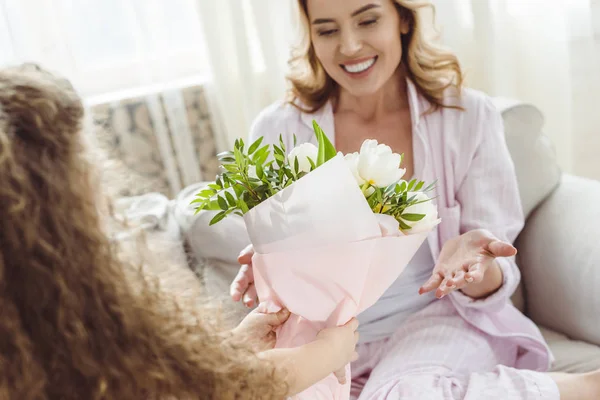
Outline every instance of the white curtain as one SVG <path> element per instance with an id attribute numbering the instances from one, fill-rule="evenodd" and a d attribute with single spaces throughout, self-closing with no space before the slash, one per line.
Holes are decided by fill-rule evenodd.
<path id="1" fill-rule="evenodd" d="M 269 104 L 281 98 L 285 92 L 285 75 L 290 47 L 295 40 L 294 10 L 292 0 L 197 0 L 199 13 L 208 50 L 208 58 L 212 71 L 211 94 L 217 105 L 215 112 L 219 120 L 223 139 L 222 146 L 232 146 L 234 140 L 239 137 L 246 137 L 253 120 L 260 111 Z"/>
<path id="2" fill-rule="evenodd" d="M 590 0 L 435 0 L 438 26 L 444 43 L 457 52 L 467 72 L 467 83 L 492 95 L 516 98 L 534 104 L 542 110 L 546 118 L 545 131 L 555 145 L 559 162 L 565 171 L 578 170 L 577 147 L 578 137 L 585 134 L 581 128 L 591 123 L 590 116 L 576 114 L 579 104 L 591 100 L 574 91 L 578 73 L 577 63 L 591 62 L 600 50 L 600 46 L 593 47 L 593 17 L 600 23 L 600 15 L 593 15 Z M 582 42 L 590 46 L 581 59 L 577 57 Z M 589 83 L 598 78 L 598 73 L 591 70 L 585 78 Z"/>

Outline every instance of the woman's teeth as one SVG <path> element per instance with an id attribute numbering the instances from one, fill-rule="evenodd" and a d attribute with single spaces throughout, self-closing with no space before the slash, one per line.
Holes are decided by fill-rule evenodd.
<path id="1" fill-rule="evenodd" d="M 371 59 L 360 63 L 347 65 L 342 65 L 342 66 L 347 72 L 354 73 L 360 73 L 366 70 L 372 66 L 375 62 L 375 57 Z"/>

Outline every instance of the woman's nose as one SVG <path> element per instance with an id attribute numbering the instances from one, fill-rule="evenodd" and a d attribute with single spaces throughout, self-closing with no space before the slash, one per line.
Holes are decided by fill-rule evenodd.
<path id="1" fill-rule="evenodd" d="M 356 33 L 351 30 L 347 30 L 341 34 L 340 53 L 345 56 L 350 57 L 355 55 L 361 50 L 362 46 L 362 42 L 360 38 Z"/>

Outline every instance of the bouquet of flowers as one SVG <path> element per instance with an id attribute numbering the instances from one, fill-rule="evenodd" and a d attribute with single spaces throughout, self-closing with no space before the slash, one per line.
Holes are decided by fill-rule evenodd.
<path id="1" fill-rule="evenodd" d="M 219 154 L 222 172 L 214 182 L 197 194 L 196 211 L 209 210 L 217 211 L 210 224 L 215 224 L 232 214 L 242 216 L 255 251 L 252 262 L 259 301 L 275 312 L 285 306 L 292 314 L 278 333 L 276 347 L 295 347 L 312 341 L 321 329 L 344 324 L 377 301 L 402 272 L 432 229 L 440 222 L 436 209 L 427 193 L 434 187 L 416 179 L 402 181 L 405 170 L 401 168 L 402 156 L 374 140 L 365 140 L 359 152 L 345 155 L 338 153 L 318 124 L 312 121 L 318 145 L 306 143 L 294 147 L 288 154 L 281 136 L 278 144 L 263 144 L 262 136 L 247 148 L 241 139 L 236 140 L 233 151 Z M 349 399 L 351 368 L 347 366 L 347 384 L 343 385 L 332 375 L 294 398 L 299 399 Z"/>

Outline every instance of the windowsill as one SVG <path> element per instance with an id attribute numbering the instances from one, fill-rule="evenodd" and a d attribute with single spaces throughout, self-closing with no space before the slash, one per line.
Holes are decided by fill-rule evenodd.
<path id="1" fill-rule="evenodd" d="M 99 104 L 103 104 L 121 101 L 125 99 L 136 98 L 142 97 L 171 90 L 176 90 L 193 86 L 202 86 L 209 82 L 209 77 L 206 75 L 195 75 L 187 77 L 157 84 L 139 86 L 110 92 L 103 94 L 84 96 L 84 102 L 87 107 L 92 107 Z"/>

